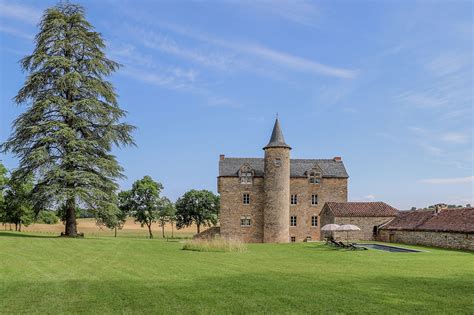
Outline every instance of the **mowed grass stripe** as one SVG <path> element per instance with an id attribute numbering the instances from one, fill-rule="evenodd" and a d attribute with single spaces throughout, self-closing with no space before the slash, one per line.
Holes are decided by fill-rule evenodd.
<path id="1" fill-rule="evenodd" d="M 0 250 L 2 254 L 0 265 L 0 307 L 2 313 L 203 313 L 350 313 L 354 312 L 391 313 L 474 313 L 474 254 L 466 252 L 431 249 L 424 253 L 392 253 L 373 250 L 356 252 L 330 249 L 321 244 L 250 244 L 244 253 L 182 251 L 182 243 L 130 238 L 96 238 L 76 239 L 24 237 L 12 237 L 10 231 L 0 234 Z"/>

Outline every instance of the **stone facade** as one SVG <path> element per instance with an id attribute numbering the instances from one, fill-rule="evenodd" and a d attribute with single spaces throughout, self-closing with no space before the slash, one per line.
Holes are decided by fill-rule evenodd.
<path id="1" fill-rule="evenodd" d="M 393 218 L 387 217 L 335 217 L 334 223 L 339 225 L 350 224 L 358 226 L 362 230 L 349 232 L 348 237 L 353 240 L 375 240 L 378 227 L 392 219 Z M 345 240 L 347 236 L 345 232 L 336 232 L 334 235 L 335 238 L 339 240 Z"/>
<path id="2" fill-rule="evenodd" d="M 420 245 L 455 249 L 474 250 L 474 233 L 439 232 L 437 231 L 415 231 L 393 230 L 380 230 L 378 237 L 378 241 Z"/>
<path id="3" fill-rule="evenodd" d="M 307 178 L 291 178 L 290 183 L 290 195 L 297 195 L 297 204 L 290 206 L 290 212 L 289 216 L 296 216 L 298 224 L 294 227 L 290 225 L 289 232 L 290 239 L 293 235 L 296 241 L 304 241 L 309 237 L 313 240 L 320 240 L 320 227 L 323 226 L 320 215 L 323 205 L 328 201 L 333 201 L 346 202 L 348 191 L 347 186 L 348 182 L 347 178 L 322 178 L 320 184 L 309 184 Z M 317 204 L 312 205 L 312 195 L 317 195 Z M 312 217 L 317 216 L 317 225 L 312 227 Z"/>
<path id="4" fill-rule="evenodd" d="M 283 147 L 271 147 L 265 148 L 264 171 L 264 194 L 265 198 L 264 207 L 264 243 L 281 243 L 288 242 L 288 228 L 290 197 L 289 193 L 290 189 L 290 149 Z"/>
<path id="5" fill-rule="evenodd" d="M 265 203 L 264 182 L 263 177 L 254 177 L 251 184 L 241 184 L 238 177 L 218 177 L 218 189 L 221 198 L 220 203 L 220 232 L 222 237 L 228 238 L 239 239 L 245 242 L 263 242 L 264 236 L 264 211 L 263 211 Z M 241 226 L 241 218 L 249 216 L 251 220 L 250 226 Z M 243 204 L 243 194 L 248 192 L 250 199 L 250 204 Z"/>
<path id="6" fill-rule="evenodd" d="M 265 154 L 263 159 L 255 158 L 227 158 L 221 154 L 219 165 L 218 190 L 221 197 L 220 208 L 220 235 L 225 238 L 239 239 L 245 242 L 261 242 L 284 243 L 291 241 L 305 241 L 309 237 L 313 240 L 320 240 L 320 223 L 319 214 L 325 201 L 347 201 L 347 191 L 348 177 L 343 164 L 340 158 L 315 160 L 303 159 L 290 159 L 290 148 L 285 142 L 277 119 L 269 144 L 264 148 Z M 296 226 L 291 226 L 290 217 L 296 217 Z M 291 195 L 296 195 L 296 204 L 291 204 Z M 316 199 L 317 203 L 313 204 Z"/>
<path id="7" fill-rule="evenodd" d="M 220 220 L 220 232 L 222 237 L 239 239 L 245 242 L 265 242 L 264 233 L 264 212 L 266 195 L 264 189 L 264 177 L 254 177 L 252 184 L 241 184 L 238 177 L 218 177 L 218 190 L 221 197 Z M 287 225 L 287 229 L 281 242 L 288 242 L 292 236 L 299 242 L 307 240 L 308 235 L 313 240 L 320 240 L 320 227 L 324 225 L 320 216 L 321 209 L 326 201 L 338 201 L 343 202 L 347 201 L 347 178 L 322 178 L 321 184 L 309 184 L 308 178 L 290 178 L 290 193 L 286 199 L 288 212 L 283 223 Z M 251 218 L 251 226 L 241 226 L 240 218 L 248 216 Z M 243 194 L 249 194 L 251 204 L 243 204 Z M 290 195 L 297 195 L 297 205 L 290 205 Z M 297 220 L 296 226 L 290 226 L 290 216 L 296 216 Z M 318 201 L 317 205 L 312 205 L 312 194 L 317 195 Z M 317 216 L 317 226 L 312 227 L 312 216 Z"/>

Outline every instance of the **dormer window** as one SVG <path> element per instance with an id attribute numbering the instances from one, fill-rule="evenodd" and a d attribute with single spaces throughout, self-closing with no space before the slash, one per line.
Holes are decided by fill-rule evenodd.
<path id="1" fill-rule="evenodd" d="M 313 171 L 309 173 L 309 182 L 312 184 L 319 184 L 320 182 L 321 177 L 321 173 L 319 172 L 313 172 Z"/>
<path id="2" fill-rule="evenodd" d="M 315 165 L 315 167 L 307 171 L 307 173 L 308 179 L 310 184 L 320 184 L 322 176 L 321 170 L 317 167 Z"/>
<path id="3" fill-rule="evenodd" d="M 253 172 L 249 165 L 243 165 L 239 171 L 239 179 L 241 184 L 252 184 L 253 176 Z"/>

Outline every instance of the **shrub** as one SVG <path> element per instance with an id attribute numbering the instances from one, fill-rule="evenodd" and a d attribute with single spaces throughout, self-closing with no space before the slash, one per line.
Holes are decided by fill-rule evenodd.
<path id="1" fill-rule="evenodd" d="M 40 212 L 37 219 L 37 223 L 52 224 L 57 224 L 59 221 L 59 219 L 53 211 L 46 210 Z"/>
<path id="2" fill-rule="evenodd" d="M 215 238 L 213 239 L 196 239 L 190 240 L 185 242 L 183 246 L 183 250 L 199 251 L 206 252 L 243 252 L 247 249 L 246 244 L 239 240 L 229 239 Z"/>

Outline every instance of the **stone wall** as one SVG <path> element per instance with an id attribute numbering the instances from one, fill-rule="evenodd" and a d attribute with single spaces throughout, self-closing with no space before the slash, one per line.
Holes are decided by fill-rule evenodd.
<path id="1" fill-rule="evenodd" d="M 378 240 L 385 242 L 404 243 L 404 244 L 421 245 L 446 248 L 455 249 L 461 249 L 474 250 L 474 233 L 463 233 L 443 232 L 421 231 L 384 230 L 379 230 Z"/>
<path id="2" fill-rule="evenodd" d="M 289 213 L 290 197 L 289 193 L 290 187 L 290 148 L 275 148 L 265 148 L 264 185 L 265 198 L 264 211 L 264 243 L 285 243 L 289 242 Z"/>
<path id="3" fill-rule="evenodd" d="M 348 236 L 350 240 L 374 240 L 374 228 L 389 221 L 395 217 L 335 217 L 334 223 L 341 225 L 346 224 L 350 224 L 358 226 L 362 230 L 358 231 L 349 232 Z M 347 232 L 335 232 L 335 238 L 341 240 L 345 240 L 347 236 L 346 237 Z"/>
<path id="4" fill-rule="evenodd" d="M 314 240 L 319 240 L 320 236 L 321 218 L 320 213 L 325 202 L 331 201 L 338 202 L 347 202 L 347 178 L 322 178 L 320 184 L 310 184 L 307 178 L 290 178 L 290 195 L 297 195 L 297 205 L 290 205 L 290 211 L 289 216 L 297 216 L 297 226 L 293 227 L 289 226 L 289 237 L 294 236 L 297 241 L 303 241 L 309 236 Z M 312 227 L 311 216 L 318 216 L 318 226 Z M 318 197 L 318 204 L 312 206 L 311 197 L 315 193 Z"/>
<path id="5" fill-rule="evenodd" d="M 345 232 L 332 232 L 333 237 L 337 240 L 343 240 L 345 241 L 347 237 L 351 240 L 374 240 L 375 238 L 373 233 L 374 231 L 374 226 L 378 226 L 387 222 L 393 219 L 395 217 L 334 217 L 330 211 L 327 209 L 321 213 L 321 227 L 327 224 L 331 224 L 332 223 L 341 225 L 346 224 L 352 224 L 358 226 L 361 230 L 347 233 Z M 331 235 L 331 232 L 325 232 L 321 234 L 321 238 L 323 238 Z"/>
<path id="6" fill-rule="evenodd" d="M 229 238 L 239 239 L 245 242 L 263 242 L 263 220 L 264 198 L 264 186 L 262 177 L 253 177 L 253 184 L 241 184 L 238 177 L 220 177 L 218 180 L 218 189 L 221 198 L 220 205 L 220 232 L 222 237 Z M 250 216 L 251 220 L 251 226 L 242 227 L 240 223 L 241 216 Z M 243 193 L 249 193 L 250 197 L 250 204 L 247 205 L 243 204 Z"/>

